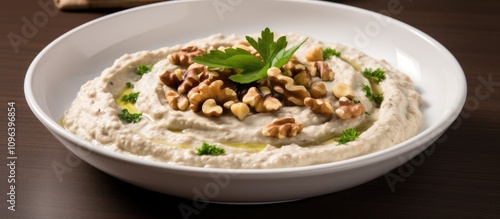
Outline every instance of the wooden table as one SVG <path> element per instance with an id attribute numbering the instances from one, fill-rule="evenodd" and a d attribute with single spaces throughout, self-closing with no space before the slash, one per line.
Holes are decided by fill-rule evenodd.
<path id="1" fill-rule="evenodd" d="M 358 217 L 421 217 L 446 218 L 485 218 L 500 217 L 500 82 L 500 2 L 493 0 L 474 1 L 432 0 L 347 0 L 338 2 L 378 12 L 388 8 L 389 2 L 399 2 L 403 8 L 401 12 L 392 16 L 429 34 L 450 50 L 462 65 L 468 82 L 468 95 L 466 106 L 456 123 L 445 132 L 444 137 L 425 153 L 387 174 L 367 183 L 341 192 L 289 203 L 251 206 L 210 204 L 192 217 L 274 218 L 303 217 L 317 218 L 324 215 Z M 23 92 L 23 82 L 26 70 L 33 59 L 47 44 L 62 34 L 81 24 L 113 12 L 109 11 L 61 12 L 47 13 L 42 5 L 50 5 L 51 0 L 11 0 L 2 2 L 0 21 L 1 25 L 0 52 L 1 88 L 0 114 L 3 148 L 0 152 L 2 162 L 0 174 L 0 218 L 130 218 L 147 217 L 180 218 L 181 214 L 178 207 L 182 203 L 190 206 L 193 201 L 149 191 L 118 180 L 94 168 L 75 157 L 45 129 L 28 108 Z M 9 169 L 7 156 L 7 111 L 9 102 L 15 102 L 16 114 L 16 133 L 15 206 L 15 212 L 8 210 L 9 189 L 8 185 Z M 39 18 L 40 27 L 30 31 L 23 29 L 25 19 Z M 16 48 L 7 38 L 13 33 L 25 37 Z M 53 168 L 68 168 L 59 178 Z M 44 24 L 43 15 L 48 18 Z"/>

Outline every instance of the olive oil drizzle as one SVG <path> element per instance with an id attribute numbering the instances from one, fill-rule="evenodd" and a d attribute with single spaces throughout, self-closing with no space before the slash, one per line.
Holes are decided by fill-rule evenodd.
<path id="1" fill-rule="evenodd" d="M 122 101 L 122 97 L 131 93 L 133 93 L 133 92 L 132 88 L 124 88 L 120 93 L 120 94 L 115 100 L 116 104 L 121 108 L 123 109 L 127 109 L 130 113 L 139 113 L 137 109 L 134 105 L 133 103 L 127 102 Z"/>

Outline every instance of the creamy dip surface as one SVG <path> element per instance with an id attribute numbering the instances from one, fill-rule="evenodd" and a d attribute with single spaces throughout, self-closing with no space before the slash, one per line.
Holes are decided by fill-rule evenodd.
<path id="1" fill-rule="evenodd" d="M 335 56 L 325 61 L 335 74 L 334 81 L 323 81 L 328 92 L 324 99 L 330 99 L 334 109 L 339 108 L 339 99 L 332 94 L 332 88 L 339 82 L 349 85 L 354 91 L 354 97 L 365 108 L 365 113 L 356 118 L 342 119 L 335 115 L 324 115 L 312 112 L 307 106 L 283 106 L 279 111 L 268 113 L 251 113 L 241 121 L 226 109 L 220 117 L 209 117 L 200 112 L 173 110 L 166 101 L 165 93 L 172 88 L 163 84 L 159 78 L 166 71 L 174 71 L 180 67 L 167 59 L 168 55 L 188 45 L 193 45 L 205 51 L 222 46 L 230 47 L 246 38 L 233 35 L 227 36 L 217 34 L 203 39 L 195 40 L 186 44 L 123 55 L 117 60 L 98 77 L 84 84 L 62 119 L 62 125 L 73 134 L 96 145 L 101 146 L 113 151 L 169 164 L 203 167 L 226 168 L 273 168 L 305 166 L 339 161 L 363 155 L 384 149 L 402 142 L 416 135 L 422 125 L 422 115 L 419 109 L 421 99 L 409 77 L 392 67 L 385 61 L 372 58 L 358 50 L 335 43 L 328 43 L 309 38 L 295 53 L 296 58 L 303 63 L 307 63 L 305 56 L 313 47 L 332 48 L 341 53 L 340 57 Z M 261 130 L 276 118 L 293 117 L 295 122 L 303 125 L 303 129 L 294 137 L 276 138 L 263 135 Z M 361 73 L 362 69 L 384 69 L 386 79 L 376 84 L 372 83 Z M 197 150 L 205 141 L 225 150 L 224 154 L 216 156 L 198 155 Z M 372 91 L 383 92 L 384 99 L 380 106 L 369 100 L 360 86 L 372 84 Z M 341 144 L 337 141 L 343 130 L 354 127 L 362 133 L 353 141 Z M 133 113 L 143 113 L 138 123 L 126 123 L 117 116 L 124 108 Z M 140 92 L 135 104 L 125 104 L 120 102 L 120 96 L 131 92 Z M 297 45 L 308 37 L 302 35 L 286 34 L 289 46 Z M 141 64 L 153 66 L 152 70 L 141 77 L 135 71 L 135 67 Z M 126 88 L 127 83 L 133 84 L 133 88 Z"/>

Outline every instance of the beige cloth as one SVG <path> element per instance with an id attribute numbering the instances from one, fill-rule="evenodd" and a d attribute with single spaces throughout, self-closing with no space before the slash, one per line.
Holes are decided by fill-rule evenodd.
<path id="1" fill-rule="evenodd" d="M 54 0 L 55 4 L 59 9 L 64 10 L 92 9 L 105 8 L 127 8 L 161 1 L 163 0 Z"/>

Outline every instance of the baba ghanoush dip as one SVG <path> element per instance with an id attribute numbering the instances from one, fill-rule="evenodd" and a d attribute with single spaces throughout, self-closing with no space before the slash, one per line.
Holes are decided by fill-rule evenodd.
<path id="1" fill-rule="evenodd" d="M 61 120 L 63 126 L 78 137 L 113 151 L 169 164 L 201 167 L 245 169 L 295 167 L 334 162 L 367 154 L 393 146 L 415 136 L 422 125 L 422 115 L 419 106 L 422 101 L 410 78 L 384 61 L 372 58 L 360 51 L 337 43 L 323 42 L 306 36 L 294 34 L 284 34 L 277 36 L 267 28 L 260 35 L 242 36 L 217 34 L 181 45 L 123 55 L 118 59 L 98 77 L 84 84 Z"/>

